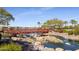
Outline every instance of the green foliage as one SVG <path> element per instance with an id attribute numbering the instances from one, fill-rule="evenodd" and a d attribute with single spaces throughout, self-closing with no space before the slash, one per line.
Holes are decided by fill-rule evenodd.
<path id="1" fill-rule="evenodd" d="M 70 26 L 64 26 L 63 29 L 72 29 L 74 27 Z"/>
<path id="2" fill-rule="evenodd" d="M 64 33 L 68 33 L 68 35 L 72 35 L 74 33 L 75 35 L 75 31 L 71 30 L 64 29 L 63 31 Z"/>
<path id="3" fill-rule="evenodd" d="M 12 20 L 14 20 L 14 17 L 8 12 L 4 9 L 2 8 L 0 8 L 0 24 L 5 25 L 9 25 L 9 22 Z"/>
<path id="4" fill-rule="evenodd" d="M 45 27 L 57 29 L 59 28 L 70 29 L 74 28 L 77 24 L 78 23 L 77 20 L 71 19 L 70 23 L 73 25 L 67 25 L 68 23 L 69 22 L 65 21 L 59 19 L 55 18 L 53 19 L 48 20 L 41 26 L 44 27 Z"/>
<path id="5" fill-rule="evenodd" d="M 68 30 L 64 29 L 63 31 L 64 33 L 68 33 Z"/>
<path id="6" fill-rule="evenodd" d="M 57 28 L 61 28 L 63 25 L 64 23 L 65 22 L 56 18 L 53 19 L 51 19 L 45 22 L 42 26 L 44 27 L 48 27 L 51 28 L 49 27 Z"/>
<path id="7" fill-rule="evenodd" d="M 67 33 L 70 35 L 74 35 L 73 34 L 75 35 L 79 35 L 79 30 L 75 29 L 73 30 L 69 30 L 71 31 L 65 30 L 62 32 Z"/>
<path id="8" fill-rule="evenodd" d="M 67 24 L 69 22 L 65 21 L 64 20 L 64 24 Z"/>
<path id="9" fill-rule="evenodd" d="M 77 21 L 74 19 L 73 19 L 69 22 L 72 24 L 77 24 Z"/>
<path id="10" fill-rule="evenodd" d="M 73 31 L 71 30 L 72 31 L 68 31 L 69 36 L 70 35 L 73 35 Z"/>
<path id="11" fill-rule="evenodd" d="M 76 26 L 74 29 L 74 31 L 75 35 L 79 35 L 79 26 Z"/>
<path id="12" fill-rule="evenodd" d="M 4 44 L 0 46 L 0 51 L 21 51 L 22 50 L 22 46 L 20 45 L 14 44 L 16 43 L 13 43 L 9 44 Z"/>
<path id="13" fill-rule="evenodd" d="M 54 31 L 61 33 L 63 33 L 63 29 L 57 29 Z"/>
<path id="14" fill-rule="evenodd" d="M 64 32 L 69 34 L 70 35 L 74 34 L 75 35 L 79 35 L 79 25 L 75 25 L 74 29 L 72 26 L 67 26 L 65 30 L 64 31 Z M 67 28 L 68 27 L 70 28 Z"/>

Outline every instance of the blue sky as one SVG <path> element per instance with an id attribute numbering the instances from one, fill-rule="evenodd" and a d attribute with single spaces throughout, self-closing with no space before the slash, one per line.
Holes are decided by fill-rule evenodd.
<path id="1" fill-rule="evenodd" d="M 42 24 L 46 21 L 50 19 L 57 18 L 62 20 L 71 21 L 69 20 L 74 19 L 79 20 L 79 8 L 77 7 L 69 8 L 71 7 L 6 7 L 5 9 L 13 15 L 15 19 L 15 21 L 13 21 L 9 24 L 12 26 L 18 26 L 31 27 L 29 26 L 33 27 L 37 26 L 37 23 L 38 21 L 42 23 L 40 24 Z"/>

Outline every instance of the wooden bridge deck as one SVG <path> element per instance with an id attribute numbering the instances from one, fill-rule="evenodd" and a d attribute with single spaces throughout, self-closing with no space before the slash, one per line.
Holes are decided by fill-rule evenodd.
<path id="1" fill-rule="evenodd" d="M 13 33 L 19 34 L 23 34 L 34 33 L 48 33 L 49 31 L 49 29 L 36 28 L 34 29 L 35 28 L 31 29 L 33 28 L 29 29 L 31 28 L 27 28 L 25 29 L 4 29 L 4 32 Z"/>

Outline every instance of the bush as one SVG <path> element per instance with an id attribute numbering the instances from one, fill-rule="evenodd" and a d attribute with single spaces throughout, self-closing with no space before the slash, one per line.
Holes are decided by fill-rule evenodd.
<path id="1" fill-rule="evenodd" d="M 73 35 L 73 31 L 68 31 L 69 36 L 70 35 Z"/>
<path id="2" fill-rule="evenodd" d="M 69 36 L 70 35 L 74 34 L 75 35 L 79 35 L 79 30 L 75 29 L 74 30 L 68 31 Z"/>
<path id="3" fill-rule="evenodd" d="M 64 29 L 63 31 L 64 33 L 68 33 L 68 30 Z"/>
<path id="4" fill-rule="evenodd" d="M 63 29 L 65 30 L 62 32 L 67 33 L 70 35 L 73 35 L 74 32 L 75 35 L 75 29 L 74 31 L 72 30 Z"/>
<path id="5" fill-rule="evenodd" d="M 0 51 L 21 51 L 22 50 L 22 46 L 20 45 L 14 44 L 16 43 L 13 43 L 9 44 L 4 44 L 0 46 Z"/>
<path id="6" fill-rule="evenodd" d="M 63 33 L 63 29 L 57 29 L 54 31 L 61 33 Z"/>
<path id="7" fill-rule="evenodd" d="M 79 35 L 79 30 L 74 30 L 76 29 L 69 31 L 64 31 L 64 32 L 69 34 L 70 35 L 74 35 L 72 34 L 77 35 Z"/>
<path id="8" fill-rule="evenodd" d="M 72 30 L 67 31 L 69 32 L 65 31 L 66 32 L 71 35 L 74 34 L 75 35 L 79 35 L 79 26 L 75 26 L 73 30 L 73 27 Z"/>
<path id="9" fill-rule="evenodd" d="M 75 35 L 79 35 L 79 29 L 75 29 L 74 32 Z"/>

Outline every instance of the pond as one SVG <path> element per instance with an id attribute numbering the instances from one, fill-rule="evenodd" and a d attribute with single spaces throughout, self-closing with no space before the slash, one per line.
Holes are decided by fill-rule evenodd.
<path id="1" fill-rule="evenodd" d="M 65 50 L 69 50 L 73 51 L 79 49 L 79 42 L 74 41 L 63 37 L 58 36 L 54 36 L 56 37 L 63 41 L 65 43 L 60 44 L 62 43 L 58 44 L 49 43 L 49 42 L 44 44 L 44 47 L 51 48 L 63 48 Z"/>
<path id="2" fill-rule="evenodd" d="M 44 47 L 51 48 L 63 48 L 65 50 L 69 50 L 73 51 L 79 49 L 79 45 L 77 44 L 69 44 L 69 41 L 68 44 L 62 43 L 64 44 L 55 44 L 51 43 L 47 42 L 49 43 L 44 44 Z"/>

